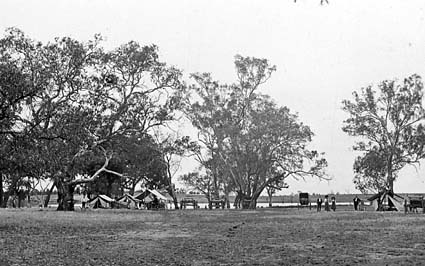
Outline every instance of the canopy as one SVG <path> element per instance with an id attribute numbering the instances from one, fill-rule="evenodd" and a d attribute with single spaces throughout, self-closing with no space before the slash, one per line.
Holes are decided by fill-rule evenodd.
<path id="1" fill-rule="evenodd" d="M 99 195 L 97 196 L 88 202 L 88 206 L 92 208 L 112 208 L 112 204 L 116 201 L 105 195 Z"/>
<path id="2" fill-rule="evenodd" d="M 375 210 L 380 210 L 379 202 L 380 202 L 384 205 L 388 205 L 386 206 L 391 210 L 395 210 L 400 211 L 404 209 L 403 202 L 403 197 L 400 196 L 394 193 L 393 192 L 391 196 L 388 191 L 383 191 L 367 199 L 372 202 L 372 206 L 373 205 Z"/>
<path id="3" fill-rule="evenodd" d="M 147 189 L 141 193 L 137 194 L 134 198 L 139 200 L 143 200 L 146 202 L 150 201 L 152 200 L 148 199 L 148 196 L 154 195 L 159 201 L 168 201 L 169 199 L 165 196 L 156 190 Z"/>
<path id="4" fill-rule="evenodd" d="M 122 197 L 117 200 L 117 202 L 124 206 L 125 206 L 128 208 L 139 208 L 139 203 L 142 201 L 129 194 L 124 194 Z"/>
<path id="5" fill-rule="evenodd" d="M 160 200 L 162 200 L 167 201 L 168 199 L 157 191 L 155 190 L 151 190 L 147 189 L 148 191 L 154 195 Z"/>

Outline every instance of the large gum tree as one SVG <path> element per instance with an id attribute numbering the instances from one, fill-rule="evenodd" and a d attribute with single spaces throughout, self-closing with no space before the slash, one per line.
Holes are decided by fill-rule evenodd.
<path id="1" fill-rule="evenodd" d="M 285 179 L 291 176 L 303 178 L 309 176 L 325 177 L 323 170 L 327 163 L 320 153 L 308 149 L 308 145 L 311 141 L 313 134 L 309 127 L 298 121 L 297 115 L 291 113 L 288 108 L 277 106 L 268 96 L 258 93 L 259 87 L 269 79 L 276 68 L 270 65 L 267 60 L 248 57 L 236 56 L 235 64 L 238 82 L 230 85 L 222 84 L 212 79 L 210 74 L 197 74 L 191 75 L 197 83 L 191 87 L 192 102 L 188 103 L 187 114 L 192 123 L 199 131 L 199 145 L 194 147 L 193 151 L 204 169 L 204 174 L 184 175 L 184 179 L 188 184 L 196 185 L 195 179 L 202 176 L 202 184 L 208 193 L 207 197 L 217 197 L 220 191 L 237 193 L 235 204 L 247 208 L 255 208 L 258 198 L 267 186 L 273 184 L 278 187 L 285 187 Z M 206 182 L 209 176 L 211 181 Z"/>
<path id="2" fill-rule="evenodd" d="M 43 176 L 53 180 L 58 192 L 59 210 L 73 210 L 73 195 L 75 186 L 94 181 L 103 172 L 126 178 L 130 173 L 118 173 L 107 168 L 113 157 L 123 152 L 119 140 L 136 136 L 142 138 L 154 128 L 162 126 L 173 119 L 173 112 L 179 103 L 175 93 L 182 87 L 180 71 L 158 60 L 158 50 L 155 45 L 143 46 L 135 42 L 129 42 L 111 51 L 105 51 L 100 45 L 102 39 L 99 35 L 89 42 L 81 42 L 67 37 L 59 38 L 46 44 L 34 41 L 27 37 L 19 29 L 9 29 L 6 35 L 1 41 L 1 66 L 18 73 L 27 88 L 21 94 L 26 97 L 17 103 L 13 103 L 9 109 L 2 107 L 2 138 L 7 132 L 9 139 L 17 135 L 28 139 L 32 144 L 35 164 Z M 84 172 L 85 164 L 93 159 L 104 158 L 99 168 L 90 175 Z"/>
<path id="3" fill-rule="evenodd" d="M 350 116 L 344 122 L 343 131 L 352 136 L 357 137 L 358 141 L 353 147 L 355 151 L 362 152 L 355 160 L 354 166 L 355 176 L 354 180 L 356 187 L 362 191 L 373 191 L 394 193 L 394 183 L 400 170 L 407 165 L 418 165 L 425 155 L 425 130 L 424 126 L 425 112 L 423 105 L 423 84 L 421 78 L 417 75 L 412 75 L 399 82 L 395 80 L 386 80 L 381 82 L 375 87 L 369 86 L 353 93 L 353 99 L 343 101 L 343 110 Z"/>

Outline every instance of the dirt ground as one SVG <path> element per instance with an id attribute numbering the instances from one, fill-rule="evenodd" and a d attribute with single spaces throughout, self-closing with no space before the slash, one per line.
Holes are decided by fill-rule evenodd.
<path id="1" fill-rule="evenodd" d="M 5 209 L 0 210 L 0 265 L 134 265 L 389 265 L 423 265 L 425 261 L 425 214 L 415 214 L 342 211 L 317 213 L 306 209 L 261 209 L 253 211 L 229 210 L 142 211 L 120 210 L 96 210 L 69 212 L 57 212 L 53 210 L 39 210 L 34 208 L 17 210 Z"/>

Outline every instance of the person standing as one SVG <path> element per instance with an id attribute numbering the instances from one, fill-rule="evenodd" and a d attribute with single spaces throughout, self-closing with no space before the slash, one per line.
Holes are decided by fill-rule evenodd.
<path id="1" fill-rule="evenodd" d="M 405 213 L 408 213 L 409 209 L 408 211 L 408 201 L 406 197 L 404 200 L 404 209 Z"/>
<path id="2" fill-rule="evenodd" d="M 322 199 L 319 195 L 319 198 L 317 200 L 317 212 L 320 212 L 321 211 Z"/>
<path id="3" fill-rule="evenodd" d="M 354 210 L 357 211 L 358 209 L 358 205 L 359 207 L 360 200 L 357 196 L 357 194 L 353 200 L 354 206 Z"/>
<path id="4" fill-rule="evenodd" d="M 324 201 L 325 207 L 325 211 L 330 211 L 329 200 L 328 199 L 328 195 L 326 195 Z"/>
<path id="5" fill-rule="evenodd" d="M 83 210 L 86 209 L 86 203 L 88 202 L 88 198 L 86 193 L 84 190 L 82 197 L 82 201 L 81 199 L 82 203 L 82 208 Z"/>
<path id="6" fill-rule="evenodd" d="M 331 209 L 334 211 L 336 211 L 336 199 L 333 195 L 333 197 L 331 197 Z"/>

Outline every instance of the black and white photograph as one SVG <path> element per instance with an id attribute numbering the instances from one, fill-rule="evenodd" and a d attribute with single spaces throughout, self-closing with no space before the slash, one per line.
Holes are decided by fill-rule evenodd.
<path id="1" fill-rule="evenodd" d="M 173 265 L 186 266 L 223 265 L 425 265 L 425 88 L 425 1 L 419 0 L 136 0 L 0 0 L 0 266 L 46 266 Z"/>

